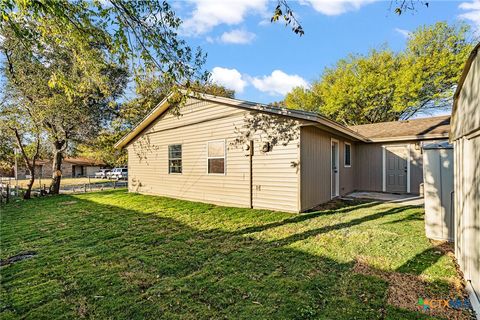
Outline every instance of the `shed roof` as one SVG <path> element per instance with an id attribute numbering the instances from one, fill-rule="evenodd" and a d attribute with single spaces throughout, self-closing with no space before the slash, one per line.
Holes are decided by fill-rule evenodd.
<path id="1" fill-rule="evenodd" d="M 417 140 L 443 138 L 448 138 L 450 127 L 450 115 L 442 116 L 416 119 L 368 124 L 348 127 L 352 130 L 368 138 L 373 142 L 388 141 L 394 141 Z"/>

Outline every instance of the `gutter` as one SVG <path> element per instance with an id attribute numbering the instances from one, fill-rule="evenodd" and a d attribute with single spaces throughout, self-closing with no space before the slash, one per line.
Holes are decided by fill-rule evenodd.
<path id="1" fill-rule="evenodd" d="M 420 140 L 441 139 L 448 139 L 450 134 L 446 133 L 442 133 L 444 134 L 436 134 L 420 135 L 406 136 L 402 136 L 378 138 L 371 138 L 370 137 L 369 142 L 388 142 L 403 141 Z"/>

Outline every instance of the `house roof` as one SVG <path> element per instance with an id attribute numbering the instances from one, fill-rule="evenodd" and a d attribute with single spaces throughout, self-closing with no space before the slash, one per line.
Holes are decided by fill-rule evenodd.
<path id="1" fill-rule="evenodd" d="M 316 113 L 298 110 L 276 107 L 258 103 L 241 100 L 222 97 L 199 93 L 191 93 L 189 97 L 200 99 L 205 101 L 209 101 L 245 109 L 284 116 L 300 120 L 310 121 L 315 124 L 330 128 L 340 133 L 348 136 L 354 140 L 367 142 L 368 141 L 365 137 L 343 125 L 331 120 Z M 169 95 L 158 104 L 136 127 L 123 137 L 115 144 L 115 148 L 123 148 L 138 135 L 142 133 L 145 129 L 169 108 L 169 100 L 171 95 Z"/>
<path id="2" fill-rule="evenodd" d="M 188 96 L 194 98 L 214 102 L 231 106 L 256 111 L 284 116 L 300 120 L 305 120 L 319 126 L 333 130 L 338 133 L 345 135 L 356 141 L 369 142 L 396 141 L 419 140 L 444 138 L 448 138 L 448 134 L 450 129 L 450 116 L 445 116 L 408 120 L 370 124 L 348 127 L 327 118 L 316 113 L 277 107 L 241 100 L 215 96 L 207 94 L 197 93 L 193 93 Z M 138 123 L 136 127 L 124 136 L 115 144 L 115 148 L 122 148 L 129 144 L 134 138 L 140 134 L 169 108 L 169 101 L 171 94 L 160 102 L 143 120 Z"/>
<path id="3" fill-rule="evenodd" d="M 106 165 L 103 161 L 85 157 L 77 157 L 73 158 L 71 157 L 67 157 L 63 159 L 64 164 L 65 163 L 69 163 L 74 165 L 93 166 L 102 166 Z M 40 160 L 36 160 L 36 165 L 43 165 L 51 163 L 52 161 L 51 159 L 47 160 L 43 159 L 38 159 Z"/>
<path id="4" fill-rule="evenodd" d="M 406 120 L 368 124 L 348 127 L 352 130 L 366 137 L 373 142 L 392 141 L 421 140 L 425 139 L 448 138 L 450 127 L 450 115 L 434 117 Z"/>

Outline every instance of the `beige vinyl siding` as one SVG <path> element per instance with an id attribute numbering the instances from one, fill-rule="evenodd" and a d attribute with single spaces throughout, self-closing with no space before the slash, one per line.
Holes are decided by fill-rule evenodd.
<path id="1" fill-rule="evenodd" d="M 235 128 L 241 128 L 244 122 L 244 118 L 249 111 L 243 109 L 205 101 L 191 99 L 181 111 L 181 116 L 177 117 L 169 113 L 162 115 L 148 128 L 128 146 L 129 186 L 130 191 L 152 194 L 223 205 L 246 207 L 250 207 L 250 168 L 249 159 L 242 147 L 233 144 L 238 135 Z M 253 158 L 254 184 L 260 186 L 260 190 L 254 195 L 254 207 L 297 212 L 298 175 L 289 167 L 290 163 L 298 159 L 297 143 L 293 142 L 285 147 L 274 147 L 273 151 L 265 154 L 255 151 Z M 226 166 L 225 174 L 207 174 L 207 141 L 225 140 L 227 149 L 225 158 Z M 168 148 L 169 144 L 182 144 L 182 174 L 168 174 Z"/>
<path id="2" fill-rule="evenodd" d="M 346 141 L 352 144 L 351 155 L 351 167 L 348 168 L 344 167 L 344 147 L 345 139 L 329 133 L 313 126 L 305 126 L 301 128 L 301 137 L 300 141 L 301 147 L 301 167 L 301 211 L 310 209 L 319 204 L 329 201 L 331 197 L 331 138 L 339 140 L 339 184 L 340 195 L 346 194 L 354 190 L 354 171 L 356 167 L 356 151 L 355 144 L 348 140 Z"/>
<path id="3" fill-rule="evenodd" d="M 455 172 L 454 176 L 455 198 L 455 252 L 458 262 L 466 280 L 470 282 L 477 296 L 477 301 L 480 302 L 480 167 L 479 163 L 480 155 L 480 61 L 478 52 L 470 67 L 459 95 L 453 117 L 451 138 L 454 145 Z"/>
<path id="4" fill-rule="evenodd" d="M 298 203 L 299 169 L 297 165 L 299 161 L 299 142 L 298 138 L 289 142 L 288 146 L 278 145 L 274 146 L 271 152 L 263 153 L 261 151 L 262 144 L 260 140 L 255 140 L 253 160 L 253 204 L 254 208 L 262 208 L 298 212 L 299 208 Z"/>
<path id="5" fill-rule="evenodd" d="M 357 169 L 355 172 L 355 190 L 382 192 L 383 190 L 383 146 L 405 146 L 406 149 L 410 148 L 410 193 L 417 194 L 419 193 L 420 185 L 423 181 L 423 159 L 420 142 L 412 141 L 405 142 L 389 142 L 383 143 L 357 144 L 356 149 Z"/>
<path id="6" fill-rule="evenodd" d="M 356 149 L 356 145 L 352 142 L 348 140 L 342 140 L 342 138 L 337 137 L 336 139 L 340 141 L 340 157 L 339 155 L 340 161 L 340 195 L 342 196 L 347 194 L 355 190 L 355 171 L 357 168 L 355 161 Z M 350 151 L 351 163 L 350 167 L 345 167 L 344 162 L 345 164 L 345 142 L 350 143 L 351 147 Z"/>
<path id="7" fill-rule="evenodd" d="M 383 184 L 382 175 L 382 144 L 358 144 L 356 150 L 356 163 L 358 170 L 355 171 L 355 185 L 357 190 L 368 191 L 382 191 Z"/>

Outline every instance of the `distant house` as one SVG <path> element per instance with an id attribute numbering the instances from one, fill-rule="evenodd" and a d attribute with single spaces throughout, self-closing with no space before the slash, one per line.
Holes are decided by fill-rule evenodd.
<path id="1" fill-rule="evenodd" d="M 169 107 L 168 98 L 164 99 L 142 122 L 116 144 L 116 148 L 128 148 L 129 191 L 225 205 L 300 212 L 310 209 L 333 198 L 358 190 L 381 191 L 404 193 L 418 193 L 422 177 L 421 142 L 428 140 L 448 139 L 449 117 L 441 117 L 353 127 L 347 127 L 314 113 L 285 109 L 248 102 L 203 94 L 191 96 L 182 110 L 182 115 L 178 117 L 168 112 Z"/>
<path id="2" fill-rule="evenodd" d="M 455 171 L 454 175 L 455 213 L 455 251 L 458 262 L 467 282 L 467 288 L 471 289 L 471 300 L 476 302 L 477 312 L 480 311 L 480 51 L 480 42 L 474 49 L 467 61 L 455 94 L 452 112 L 452 126 L 449 140 L 454 143 L 454 155 Z"/>
<path id="3" fill-rule="evenodd" d="M 102 161 L 82 157 L 70 158 L 63 158 L 63 160 L 61 168 L 62 172 L 62 177 L 81 177 L 92 176 L 97 171 L 106 166 L 106 164 Z M 53 166 L 52 160 L 37 160 L 36 162 L 35 175 L 40 178 L 52 178 Z M 27 178 L 29 174 L 27 169 L 23 166 L 20 165 L 18 175 L 19 179 L 23 179 Z"/>

